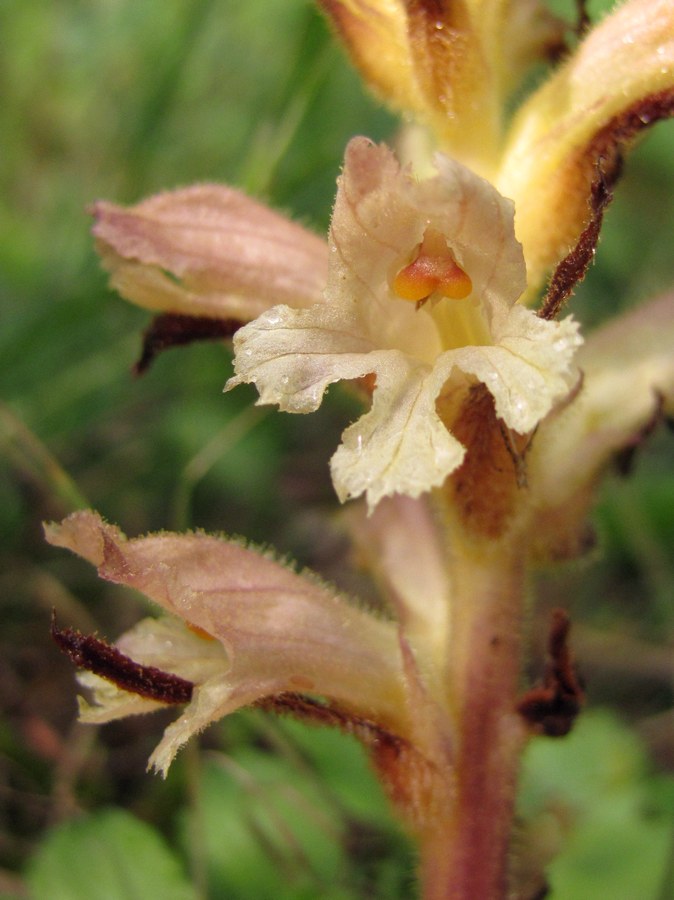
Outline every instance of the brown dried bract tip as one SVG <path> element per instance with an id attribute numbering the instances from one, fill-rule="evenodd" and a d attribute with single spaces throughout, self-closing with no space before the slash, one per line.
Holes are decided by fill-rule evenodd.
<path id="1" fill-rule="evenodd" d="M 173 347 L 184 346 L 197 341 L 219 340 L 231 337 L 243 323 L 233 319 L 218 319 L 170 313 L 156 316 L 143 334 L 143 344 L 141 356 L 134 368 L 134 374 L 139 375 L 144 374 L 158 355 L 164 351 Z"/>
<path id="2" fill-rule="evenodd" d="M 535 687 L 525 693 L 517 705 L 517 710 L 535 731 L 553 737 L 566 735 L 571 729 L 584 701 L 584 691 L 576 670 L 568 644 L 568 636 L 570 628 L 570 620 L 567 613 L 561 609 L 554 609 L 552 613 L 552 619 L 548 644 L 549 661 L 547 665 L 542 686 Z"/>
<path id="3" fill-rule="evenodd" d="M 594 166 L 595 174 L 591 184 L 589 201 L 590 215 L 587 225 L 581 234 L 576 245 L 558 265 L 552 277 L 539 314 L 543 319 L 555 319 L 578 283 L 584 278 L 591 263 L 598 241 L 605 210 L 613 198 L 612 190 L 622 172 L 622 152 L 643 129 L 674 115 L 674 91 L 666 90 L 643 98 L 628 109 L 608 122 L 594 137 L 589 146 L 582 149 L 582 156 L 576 164 Z"/>
<path id="4" fill-rule="evenodd" d="M 596 166 L 597 176 L 591 187 L 591 197 L 589 205 L 591 212 L 589 223 L 582 232 L 575 247 L 571 251 L 558 265 L 552 277 L 541 309 L 539 314 L 541 318 L 549 320 L 555 319 L 578 283 L 583 280 L 592 261 L 599 238 L 605 210 L 614 197 L 609 185 L 616 183 L 618 175 L 608 178 L 604 167 L 605 163 L 604 159 L 599 159 Z"/>
<path id="5" fill-rule="evenodd" d="M 57 626 L 53 610 L 51 624 L 51 635 L 62 651 L 66 653 L 77 666 L 93 673 L 111 682 L 121 689 L 161 703 L 176 705 L 188 703 L 191 699 L 194 687 L 193 683 L 173 674 L 165 672 L 153 666 L 148 666 L 137 663 L 106 642 L 92 635 L 84 635 L 73 629 L 67 628 L 61 629 Z"/>

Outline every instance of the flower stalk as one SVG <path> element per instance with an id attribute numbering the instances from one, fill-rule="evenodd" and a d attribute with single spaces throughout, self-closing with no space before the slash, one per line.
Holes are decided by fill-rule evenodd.
<path id="1" fill-rule="evenodd" d="M 508 865 L 518 767 L 528 731 L 516 710 L 521 677 L 522 637 L 526 580 L 522 539 L 511 538 L 489 547 L 461 540 L 456 531 L 452 539 L 451 570 L 454 603 L 447 659 L 447 681 L 457 737 L 454 765 L 456 792 L 451 816 L 444 835 L 431 828 L 421 845 L 421 874 L 424 899 L 467 900 L 471 898 L 499 898 L 507 895 Z"/>

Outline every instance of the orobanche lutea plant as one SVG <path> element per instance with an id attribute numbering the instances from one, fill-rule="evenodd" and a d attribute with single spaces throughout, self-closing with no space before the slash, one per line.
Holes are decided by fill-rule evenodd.
<path id="1" fill-rule="evenodd" d="M 201 337 L 233 337 L 235 371 L 226 388 L 252 382 L 261 402 L 295 414 L 316 411 L 329 384 L 347 380 L 363 402 L 363 414 L 346 429 L 330 463 L 336 495 L 349 506 L 345 520 L 360 557 L 378 583 L 389 615 L 375 615 L 327 585 L 241 543 L 199 533 L 165 533 L 130 539 L 91 510 L 47 527 L 47 540 L 89 559 L 103 578 L 141 590 L 162 608 L 162 617 L 143 620 L 112 645 L 55 625 L 55 637 L 83 669 L 82 721 L 98 723 L 176 703 L 182 710 L 153 753 L 149 764 L 165 775 L 179 747 L 209 723 L 253 703 L 349 731 L 363 742 L 394 808 L 418 843 L 421 893 L 427 900 L 521 897 L 511 841 L 519 760 L 532 736 L 568 733 L 584 699 L 567 641 L 568 620 L 560 610 L 553 618 L 544 683 L 523 684 L 522 655 L 528 575 L 536 564 L 580 556 L 591 541 L 587 518 L 598 478 L 618 452 L 637 443 L 671 407 L 674 394 L 674 293 L 649 302 L 582 339 L 578 323 L 561 311 L 591 261 L 624 151 L 639 130 L 674 111 L 674 5 L 668 0 L 630 0 L 592 28 L 583 15 L 575 53 L 565 50 L 566 27 L 535 0 L 324 0 L 321 5 L 370 87 L 410 119 L 394 151 L 358 136 L 347 145 L 327 242 L 229 187 L 203 185 L 154 196 L 127 210 L 106 202 L 96 203 L 94 235 L 113 284 L 127 299 L 160 313 L 147 333 L 142 368 L 160 346 Z M 532 63 L 548 60 L 551 74 L 508 119 L 504 111 Z"/>

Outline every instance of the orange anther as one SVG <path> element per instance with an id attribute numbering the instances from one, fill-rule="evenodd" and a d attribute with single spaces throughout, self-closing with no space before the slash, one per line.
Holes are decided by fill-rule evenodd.
<path id="1" fill-rule="evenodd" d="M 427 246 L 432 241 L 425 238 L 415 259 L 398 272 L 391 286 L 394 293 L 400 298 L 411 302 L 422 303 L 434 293 L 452 299 L 463 299 L 472 292 L 472 282 L 469 276 L 456 262 L 448 248 L 444 253 L 442 247 L 438 248 L 438 239 L 433 235 L 432 248 L 433 252 L 427 252 Z"/>

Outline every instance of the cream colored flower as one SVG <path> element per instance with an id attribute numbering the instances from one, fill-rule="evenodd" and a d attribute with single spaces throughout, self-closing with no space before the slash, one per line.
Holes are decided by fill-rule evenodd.
<path id="1" fill-rule="evenodd" d="M 323 301 L 305 310 L 276 306 L 236 333 L 235 375 L 227 387 L 252 381 L 260 393 L 260 403 L 272 403 L 289 412 L 311 412 L 319 407 L 327 385 L 340 380 L 376 376 L 371 410 L 345 431 L 343 441 L 332 461 L 333 482 L 341 500 L 366 494 L 371 508 L 383 497 L 399 493 L 415 497 L 442 483 L 461 463 L 465 451 L 436 410 L 438 399 L 455 408 L 472 384 L 482 382 L 493 396 L 497 416 L 514 432 L 529 433 L 568 391 L 575 377 L 571 358 L 581 341 L 574 321 L 547 322 L 516 303 L 526 284 L 522 251 L 513 233 L 513 206 L 490 185 L 460 164 L 439 155 L 437 177 L 420 182 L 401 169 L 390 150 L 357 137 L 348 146 L 330 230 L 330 267 Z"/>

